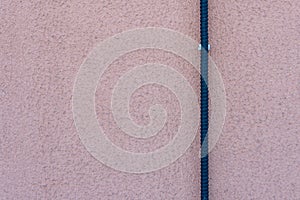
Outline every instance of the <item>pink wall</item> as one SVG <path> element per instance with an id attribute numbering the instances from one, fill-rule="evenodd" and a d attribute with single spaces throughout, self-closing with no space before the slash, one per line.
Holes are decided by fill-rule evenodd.
<path id="1" fill-rule="evenodd" d="M 114 1 L 18 1 L 1 0 L 0 5 L 0 42 L 1 48 L 0 99 L 1 103 L 0 138 L 0 199 L 148 199 L 173 199 L 184 200 L 199 199 L 199 178 L 198 137 L 185 154 L 169 166 L 154 172 L 142 174 L 133 174 L 121 172 L 108 167 L 91 156 L 80 140 L 74 123 L 72 109 L 72 90 L 77 73 L 85 58 L 96 44 L 117 33 L 135 28 L 150 27 L 162 27 L 172 29 L 199 40 L 199 1 L 152 1 L 148 0 Z M 295 200 L 300 199 L 300 150 L 299 145 L 300 93 L 299 32 L 300 26 L 299 1 L 281 1 L 277 0 L 257 1 L 240 0 L 236 1 L 210 0 L 210 31 L 211 55 L 222 75 L 226 91 L 227 115 L 222 134 L 218 143 L 210 155 L 210 179 L 211 199 L 280 199 Z M 147 113 L 150 103 L 162 103 L 169 113 L 170 117 L 166 126 L 160 133 L 149 141 L 134 139 L 127 136 L 115 126 L 109 107 L 111 90 L 118 77 L 132 66 L 149 62 L 158 62 L 172 66 L 183 74 L 192 84 L 194 89 L 199 88 L 197 74 L 191 66 L 178 56 L 159 50 L 141 50 L 125 55 L 112 64 L 99 84 L 96 95 L 96 107 L 98 119 L 113 143 L 127 150 L 140 152 L 151 151 L 168 143 L 178 128 L 179 114 L 179 104 L 172 92 L 162 87 L 144 86 L 131 98 L 133 118 L 138 124 L 147 124 L 148 117 Z"/>

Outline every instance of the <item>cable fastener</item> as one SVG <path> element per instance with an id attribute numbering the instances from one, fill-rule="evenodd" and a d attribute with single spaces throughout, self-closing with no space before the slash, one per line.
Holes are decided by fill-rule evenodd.
<path id="1" fill-rule="evenodd" d="M 198 50 L 201 51 L 202 47 L 201 43 L 200 45 L 199 43 Z M 208 46 L 208 51 L 209 51 L 211 47 L 209 43 Z"/>

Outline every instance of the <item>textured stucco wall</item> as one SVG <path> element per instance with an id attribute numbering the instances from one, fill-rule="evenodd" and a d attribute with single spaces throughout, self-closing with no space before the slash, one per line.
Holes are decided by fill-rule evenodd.
<path id="1" fill-rule="evenodd" d="M 103 165 L 88 153 L 79 138 L 73 121 L 71 100 L 74 81 L 80 66 L 95 44 L 117 33 L 134 28 L 147 27 L 162 27 L 174 29 L 199 41 L 199 1 L 152 0 L 110 1 L 15 1 L 1 0 L 0 5 L 0 57 L 1 61 L 0 88 L 1 117 L 0 124 L 0 199 L 154 199 L 175 199 L 182 200 L 199 199 L 199 163 L 198 152 L 199 144 L 195 141 L 185 155 L 169 166 L 156 172 L 139 175 L 119 172 Z M 299 146 L 300 92 L 299 80 L 300 76 L 299 49 L 300 5 L 298 0 L 281 1 L 277 0 L 255 1 L 242 0 L 238 1 L 210 0 L 210 42 L 212 47 L 211 54 L 222 75 L 226 91 L 227 114 L 223 132 L 217 145 L 210 155 L 211 199 L 284 199 L 293 200 L 300 199 L 300 150 Z M 192 67 L 182 59 L 169 53 L 158 50 L 142 50 L 125 55 L 112 64 L 100 83 L 96 93 L 97 113 L 100 122 L 109 133 L 108 137 L 116 144 L 127 150 L 140 152 L 153 150 L 166 144 L 178 127 L 178 118 L 179 105 L 173 93 L 163 88 L 147 86 L 140 89 L 132 98 L 133 119 L 138 123 L 143 124 L 147 123 L 147 111 L 151 103 L 160 103 L 165 105 L 171 117 L 163 131 L 150 141 L 139 141 L 128 137 L 115 127 L 107 107 L 112 86 L 121 73 L 132 66 L 148 62 L 158 62 L 173 66 L 189 79 L 195 89 L 199 88 L 197 76 Z"/>

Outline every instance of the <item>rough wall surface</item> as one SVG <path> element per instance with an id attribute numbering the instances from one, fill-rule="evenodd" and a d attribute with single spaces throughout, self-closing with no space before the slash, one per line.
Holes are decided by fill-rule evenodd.
<path id="1" fill-rule="evenodd" d="M 0 42 L 1 48 L 0 99 L 1 103 L 0 138 L 0 199 L 153 199 L 199 199 L 200 192 L 198 147 L 198 136 L 189 150 L 179 160 L 167 167 L 155 172 L 140 175 L 124 173 L 111 169 L 93 158 L 86 150 L 79 139 L 73 120 L 71 103 L 74 80 L 81 64 L 96 43 L 125 30 L 144 27 L 162 27 L 174 29 L 199 41 L 199 3 L 195 1 L 154 0 L 108 1 L 15 1 L 1 0 L 0 5 Z M 210 179 L 211 199 L 282 199 L 295 200 L 300 199 L 300 175 L 299 166 L 300 160 L 299 133 L 300 71 L 299 54 L 300 46 L 299 1 L 281 1 L 277 0 L 255 1 L 229 1 L 211 0 L 209 5 L 210 13 L 210 31 L 211 55 L 219 68 L 225 84 L 227 105 L 227 114 L 223 132 L 217 145 L 210 157 Z M 171 118 L 168 122 L 165 129 L 150 142 L 135 140 L 124 135 L 114 125 L 106 105 L 113 85 L 120 73 L 134 65 L 149 62 L 160 62 L 173 66 L 189 79 L 195 89 L 199 88 L 197 77 L 191 66 L 183 60 L 171 54 L 157 50 L 146 50 L 129 53 L 113 63 L 99 84 L 96 95 L 98 120 L 109 133 L 108 137 L 116 144 L 130 151 L 151 151 L 164 145 L 172 138 L 177 128 L 179 105 L 172 92 L 154 85 L 141 88 L 131 99 L 133 118 L 139 124 L 147 124 L 147 109 L 151 103 L 160 103 L 166 106 Z"/>

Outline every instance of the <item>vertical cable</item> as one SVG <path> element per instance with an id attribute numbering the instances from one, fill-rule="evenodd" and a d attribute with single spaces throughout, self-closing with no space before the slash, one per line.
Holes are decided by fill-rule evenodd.
<path id="1" fill-rule="evenodd" d="M 209 200 L 209 180 L 208 149 L 208 137 L 205 143 L 204 142 L 208 132 L 209 121 L 208 108 L 209 101 L 208 84 L 208 0 L 200 0 L 200 18 L 201 26 L 200 24 L 201 34 L 201 78 L 200 76 L 201 82 L 201 200 Z"/>

